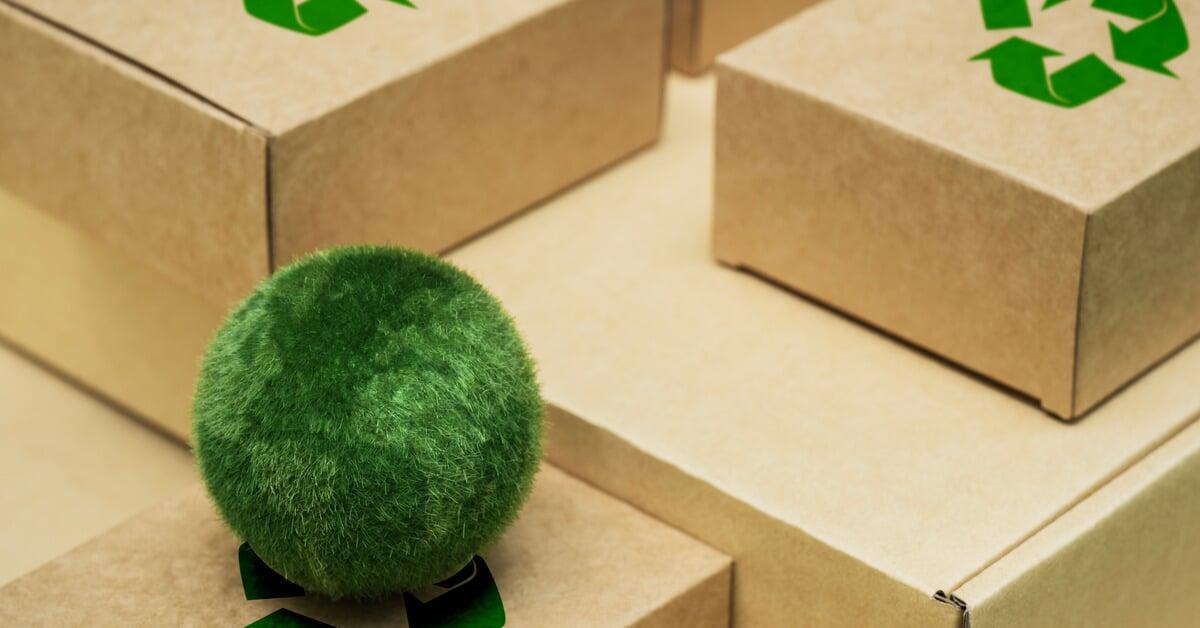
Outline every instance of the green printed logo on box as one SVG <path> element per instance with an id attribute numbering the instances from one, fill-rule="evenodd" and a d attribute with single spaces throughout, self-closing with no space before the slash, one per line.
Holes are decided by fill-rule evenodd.
<path id="1" fill-rule="evenodd" d="M 245 9 L 248 14 L 264 21 L 289 30 L 313 36 L 324 35 L 345 25 L 367 13 L 367 9 L 356 0 L 303 0 L 299 2 L 295 0 L 244 0 Z M 412 8 L 418 8 L 409 0 L 387 0 Z"/>
<path id="2" fill-rule="evenodd" d="M 1042 102 L 1066 108 L 1080 106 L 1118 87 L 1126 80 L 1095 54 L 1089 54 L 1052 73 L 1047 72 L 1045 59 L 1063 54 L 1016 35 L 970 59 L 990 61 L 993 80 L 1005 89 Z M 1114 58 L 1119 62 L 1172 77 L 1176 76 L 1165 64 L 1189 50 L 1187 30 L 1175 0 L 1092 0 L 1092 8 L 1141 21 L 1141 25 L 1125 31 L 1110 21 L 1109 30 Z M 994 30 L 1033 27 L 1033 21 L 1026 0 L 980 0 L 985 27 Z M 1046 0 L 1041 10 L 1050 9 L 1069 0 Z"/>

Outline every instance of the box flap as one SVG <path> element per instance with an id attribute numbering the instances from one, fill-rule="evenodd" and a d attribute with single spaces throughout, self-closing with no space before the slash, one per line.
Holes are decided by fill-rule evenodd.
<path id="1" fill-rule="evenodd" d="M 1164 63 L 1176 77 L 1115 60 L 1110 28 L 1133 29 L 1148 21 L 1124 17 L 1092 7 L 1086 2 L 1062 2 L 1043 10 L 1041 2 L 1006 2 L 1018 8 L 1028 5 L 1030 26 L 987 30 L 979 3 L 953 0 L 839 0 L 818 5 L 777 28 L 770 37 L 759 38 L 723 57 L 723 62 L 741 69 L 751 68 L 771 80 L 878 121 L 1000 171 L 1013 178 L 1091 211 L 1200 147 L 1200 59 L 1195 49 Z M 1054 73 L 1092 54 L 1120 77 L 1124 83 L 1076 107 L 1057 106 L 1012 92 L 995 83 L 989 58 L 972 59 L 1014 37 L 1028 43 L 1013 44 L 1035 56 L 1014 72 Z M 1185 26 L 1194 32 L 1200 23 L 1200 0 L 1141 3 L 1180 8 Z"/>
<path id="2" fill-rule="evenodd" d="M 486 2 L 417 2 L 416 10 L 390 0 L 363 0 L 360 4 L 368 12 L 338 29 L 316 37 L 288 30 L 249 15 L 241 1 L 141 2 L 99 3 L 82 0 L 3 0 L 25 8 L 186 87 L 211 102 L 272 133 L 282 133 L 482 39 L 490 37 L 538 13 L 566 4 L 571 0 L 490 0 Z"/>

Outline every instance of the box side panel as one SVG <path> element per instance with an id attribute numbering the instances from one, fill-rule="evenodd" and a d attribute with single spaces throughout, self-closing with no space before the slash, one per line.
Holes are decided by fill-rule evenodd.
<path id="1" fill-rule="evenodd" d="M 690 71 L 694 73 L 709 69 L 719 54 L 734 47 L 817 2 L 819 0 L 695 0 L 699 3 L 701 19 L 697 21 L 694 40 L 692 46 L 692 65 Z"/>
<path id="2" fill-rule="evenodd" d="M 1010 627 L 1047 628 L 1098 626 L 1154 627 L 1195 625 L 1200 614 L 1200 533 L 1200 423 L 1197 422 L 966 584 L 957 593 L 972 605 L 972 628 Z"/>
<path id="3" fill-rule="evenodd" d="M 1078 286 L 1085 216 L 1073 208 L 948 153 L 846 111 L 728 66 L 720 67 L 716 143 L 714 247 L 717 257 L 725 263 L 751 269 L 1041 400 L 1043 406 L 1064 417 L 1070 413 Z"/>
<path id="4" fill-rule="evenodd" d="M 325 246 L 360 242 L 393 243 L 437 252 L 470 237 L 657 138 L 662 88 L 662 50 L 665 4 L 643 0 L 579 0 L 554 9 L 424 71 L 378 91 L 322 119 L 286 133 L 273 148 L 273 197 L 278 263 Z"/>
<path id="5" fill-rule="evenodd" d="M 251 128 L 41 21 L 0 4 L 0 138 L 0 185 L 38 208 L 54 214 L 223 306 L 246 292 L 268 272 L 265 206 L 265 140 Z"/>
<path id="6" fill-rule="evenodd" d="M 1075 411 L 1084 412 L 1200 333 L 1200 150 L 1178 161 L 1090 216 L 1084 262 Z"/>
<path id="7" fill-rule="evenodd" d="M 564 409 L 551 406 L 549 418 L 548 458 L 556 465 L 732 556 L 735 566 L 732 612 L 734 626 L 831 626 L 958 627 L 961 615 L 958 609 L 935 601 L 927 593 L 921 592 L 834 549 L 794 527 L 769 516 L 666 463 L 647 454 L 612 433 L 585 422 Z"/>
<path id="8" fill-rule="evenodd" d="M 223 317 L 223 309 L 168 280 L 151 269 L 44 212 L 38 210 L 0 189 L 0 280 L 0 336 L 93 391 L 140 416 L 182 440 L 190 438 L 191 395 L 205 346 Z"/>

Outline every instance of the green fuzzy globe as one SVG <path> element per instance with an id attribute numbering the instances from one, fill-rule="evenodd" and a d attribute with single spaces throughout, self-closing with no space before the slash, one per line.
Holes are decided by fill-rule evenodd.
<path id="1" fill-rule="evenodd" d="M 533 364 L 511 320 L 496 300 L 468 275 L 438 258 L 408 250 L 383 247 L 348 247 L 312 255 L 276 272 L 230 314 L 207 350 L 194 401 L 194 439 L 201 473 L 222 516 L 270 567 L 307 590 L 331 597 L 373 597 L 428 585 L 458 570 L 506 529 L 528 495 L 541 455 L 543 409 Z"/>

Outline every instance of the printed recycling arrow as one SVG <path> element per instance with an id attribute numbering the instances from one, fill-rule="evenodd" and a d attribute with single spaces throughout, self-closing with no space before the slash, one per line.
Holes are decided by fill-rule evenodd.
<path id="1" fill-rule="evenodd" d="M 1122 84 L 1125 80 L 1094 54 L 1090 54 L 1051 74 L 1047 72 L 1044 58 L 1062 56 L 1060 52 L 1014 36 L 976 56 L 971 60 L 989 60 L 995 83 L 1009 90 L 1043 102 L 1071 109 L 1090 101 Z"/>
<path id="2" fill-rule="evenodd" d="M 981 0 L 981 6 L 986 29 L 990 30 L 1031 27 L 1032 21 L 1026 0 Z"/>
<path id="3" fill-rule="evenodd" d="M 356 0 L 304 0 L 300 2 L 293 0 L 244 0 L 244 6 L 247 13 L 264 21 L 292 31 L 314 36 L 326 34 L 343 26 L 366 14 L 367 9 Z M 388 0 L 412 8 L 417 8 L 410 0 Z"/>
<path id="4" fill-rule="evenodd" d="M 1172 77 L 1176 76 L 1165 64 L 1187 52 L 1190 44 L 1185 23 L 1175 0 L 1094 0 L 1092 6 L 1097 9 L 1135 19 L 1143 20 L 1142 24 L 1127 31 L 1120 29 L 1114 22 L 1109 23 L 1114 55 L 1118 61 Z"/>

